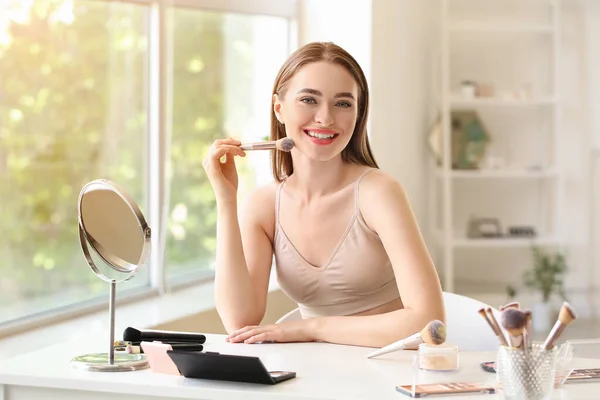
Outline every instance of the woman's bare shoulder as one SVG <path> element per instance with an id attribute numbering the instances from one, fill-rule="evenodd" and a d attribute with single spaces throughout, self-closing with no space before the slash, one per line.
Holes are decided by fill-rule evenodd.
<path id="1" fill-rule="evenodd" d="M 406 193 L 403 187 L 399 181 L 387 173 L 378 169 L 370 172 L 364 176 L 360 183 L 359 198 L 360 210 L 368 224 L 372 225 L 368 222 L 375 224 L 375 219 L 385 219 L 378 216 L 393 215 L 399 212 L 402 214 L 408 211 L 410 207 Z"/>
<path id="2" fill-rule="evenodd" d="M 404 190 L 400 182 L 390 175 L 380 169 L 374 169 L 366 174 L 360 182 L 360 187 L 361 197 L 363 193 L 367 196 L 365 197 L 377 196 L 379 191 L 390 192 L 398 191 L 403 192 Z"/>
<path id="3" fill-rule="evenodd" d="M 243 213 L 243 219 L 257 223 L 264 227 L 268 233 L 275 222 L 275 201 L 276 193 L 279 183 L 275 182 L 272 182 L 256 188 L 249 193 L 244 200 Z"/>

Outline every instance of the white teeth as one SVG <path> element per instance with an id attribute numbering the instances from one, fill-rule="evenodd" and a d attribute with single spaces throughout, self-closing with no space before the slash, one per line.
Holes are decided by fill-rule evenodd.
<path id="1" fill-rule="evenodd" d="M 334 135 L 332 134 L 323 134 L 310 131 L 307 131 L 307 132 L 309 136 L 321 139 L 330 139 L 334 137 Z"/>

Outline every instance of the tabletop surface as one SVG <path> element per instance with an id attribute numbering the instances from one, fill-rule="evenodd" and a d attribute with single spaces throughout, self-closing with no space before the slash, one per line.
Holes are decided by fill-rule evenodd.
<path id="1" fill-rule="evenodd" d="M 93 338 L 86 342 L 68 343 L 52 346 L 0 362 L 0 384 L 31 386 L 112 393 L 163 396 L 192 399 L 200 396 L 221 399 L 326 399 L 401 399 L 409 397 L 396 391 L 396 385 L 416 383 L 465 382 L 481 382 L 495 385 L 496 379 L 495 374 L 483 371 L 480 366 L 483 361 L 495 361 L 496 352 L 460 352 L 460 371 L 452 372 L 429 372 L 416 369 L 414 364 L 416 351 L 399 351 L 372 359 L 365 358 L 373 349 L 369 348 L 321 343 L 255 344 L 228 344 L 223 335 L 207 335 L 205 351 L 216 351 L 226 354 L 246 355 L 259 357 L 268 370 L 296 371 L 296 378 L 274 385 L 264 385 L 194 379 L 156 373 L 148 369 L 131 372 L 90 372 L 74 368 L 70 363 L 72 357 L 85 353 L 106 351 L 102 343 L 106 342 L 105 338 Z M 597 399 L 600 383 L 567 384 L 555 391 L 553 399 Z M 445 396 L 456 400 L 493 399 L 503 398 L 502 393 L 493 394 Z M 579 360 L 577 367 L 600 367 L 600 359 Z"/>

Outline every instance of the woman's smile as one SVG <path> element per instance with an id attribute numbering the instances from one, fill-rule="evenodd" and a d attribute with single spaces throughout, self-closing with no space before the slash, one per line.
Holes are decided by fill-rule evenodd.
<path id="1" fill-rule="evenodd" d="M 318 129 L 308 129 L 303 131 L 309 138 L 312 142 L 318 145 L 328 145 L 332 143 L 339 135 L 339 134 L 334 131 L 330 130 Z"/>

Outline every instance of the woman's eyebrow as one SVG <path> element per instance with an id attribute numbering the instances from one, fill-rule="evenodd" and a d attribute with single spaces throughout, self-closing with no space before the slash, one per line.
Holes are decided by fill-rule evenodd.
<path id="1" fill-rule="evenodd" d="M 308 88 L 303 88 L 297 92 L 297 94 L 304 93 L 306 93 L 318 96 L 323 96 L 321 92 L 319 90 Z M 355 99 L 354 95 L 352 93 L 348 92 L 341 92 L 334 95 L 334 98 L 341 98 L 343 97 L 348 98 Z"/>

